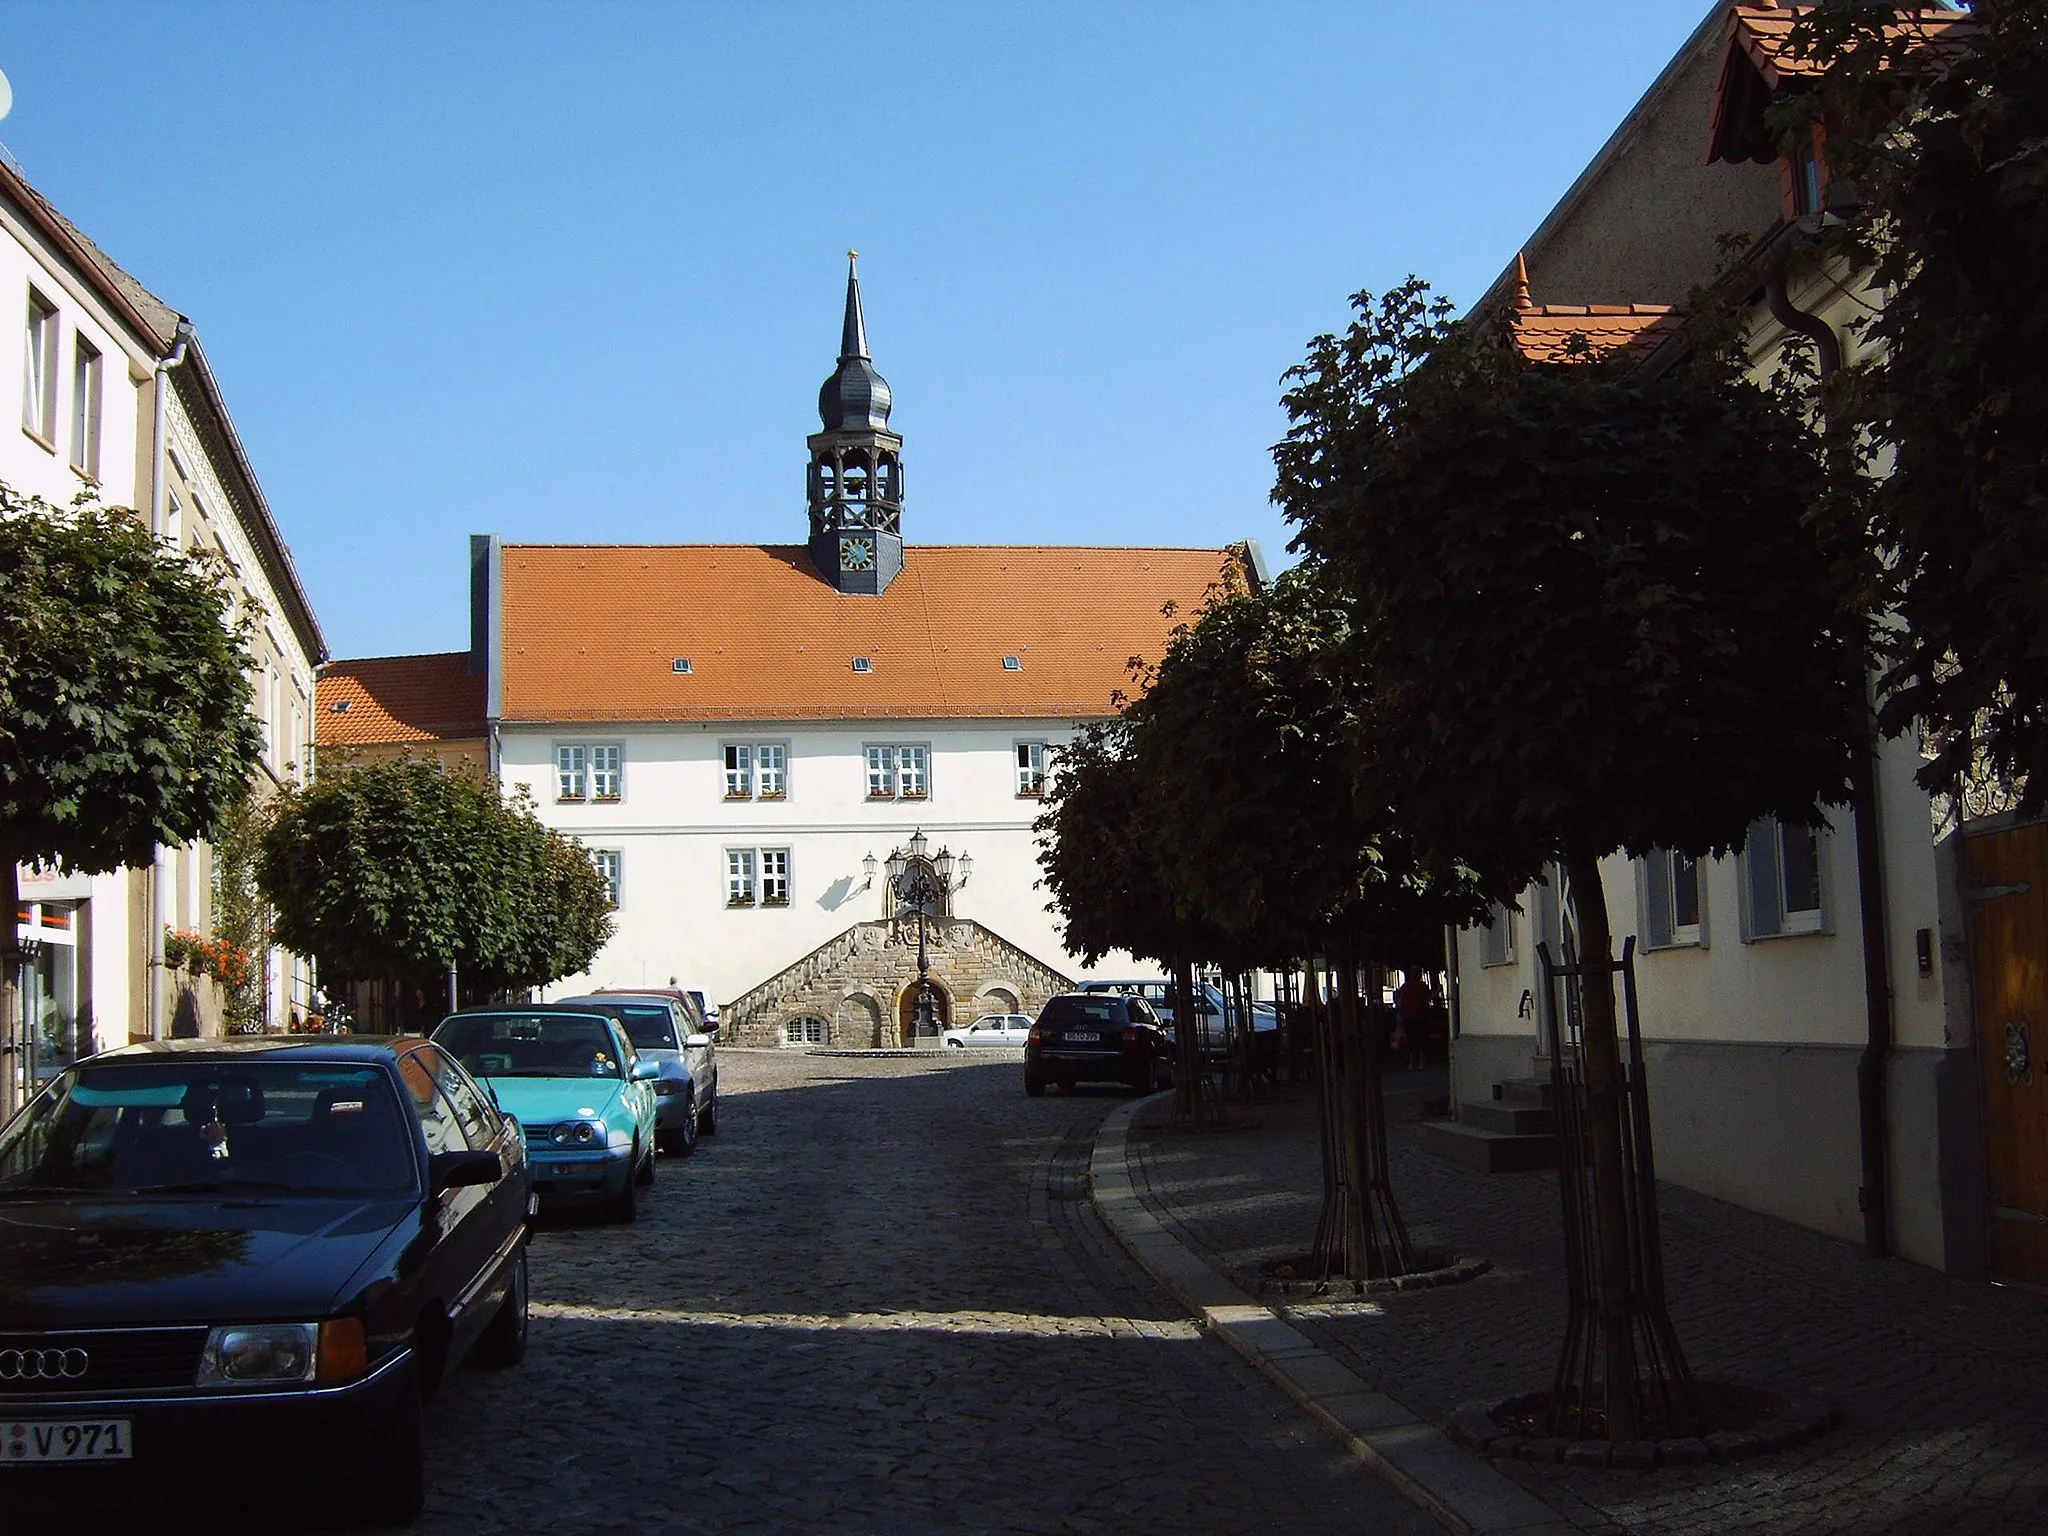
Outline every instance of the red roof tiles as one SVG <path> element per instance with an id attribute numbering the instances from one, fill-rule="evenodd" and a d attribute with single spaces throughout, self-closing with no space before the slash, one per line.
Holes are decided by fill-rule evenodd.
<path id="1" fill-rule="evenodd" d="M 316 746 L 326 748 L 481 739 L 486 733 L 485 679 L 468 671 L 469 654 L 464 652 L 334 661 L 323 668 L 317 683 Z"/>
<path id="2" fill-rule="evenodd" d="M 1647 352 L 1681 323 L 1683 314 L 1670 305 L 1530 305 L 1515 312 L 1514 336 L 1517 347 L 1527 359 L 1537 362 L 1563 362 L 1573 360 L 1576 351 L 1571 338 L 1580 336 L 1594 355 L 1618 348 L 1631 353 Z"/>
<path id="3" fill-rule="evenodd" d="M 1739 4 L 1731 9 L 1729 24 L 1730 47 L 1741 51 L 1773 90 L 1790 79 L 1819 75 L 1822 67 L 1813 60 L 1795 57 L 1789 48 L 1789 34 L 1809 6 L 1795 9 Z M 1924 45 L 1939 60 L 1962 50 L 1975 23 L 1968 13 L 1933 7 L 1904 12 L 1885 30 L 1892 39 L 1905 38 Z"/>
<path id="4" fill-rule="evenodd" d="M 502 718 L 521 721 L 795 720 L 813 718 L 1094 718 L 1113 712 L 1112 694 L 1130 688 L 1129 659 L 1160 660 L 1171 627 L 1191 618 L 1218 584 L 1249 585 L 1251 564 L 1244 550 L 911 546 L 901 573 L 880 596 L 843 596 L 816 573 L 803 546 L 656 546 L 509 545 L 502 549 Z M 855 672 L 855 657 L 867 657 L 870 671 Z"/>

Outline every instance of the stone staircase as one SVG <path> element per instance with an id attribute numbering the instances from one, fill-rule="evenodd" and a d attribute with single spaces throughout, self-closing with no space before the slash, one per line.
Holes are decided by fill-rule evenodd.
<path id="1" fill-rule="evenodd" d="M 1555 1168 L 1558 1160 L 1552 1085 L 1547 1075 L 1493 1084 L 1491 1101 L 1460 1103 L 1456 1121 L 1427 1123 L 1421 1128 L 1426 1151 L 1477 1172 L 1489 1174 Z"/>
<path id="2" fill-rule="evenodd" d="M 829 1046 L 860 1048 L 897 1046 L 895 1010 L 904 990 L 916 981 L 917 926 L 914 919 L 887 918 L 856 924 L 740 996 L 720 1011 L 724 1039 L 740 1046 L 783 1044 L 786 1021 L 813 1017 L 827 1021 Z M 987 987 L 1005 988 L 1016 1000 L 1016 1010 L 1035 1015 L 1050 996 L 1073 989 L 1071 980 L 973 920 L 942 916 L 928 922 L 930 974 L 950 1000 L 951 1023 L 961 1026 L 985 1014 L 1013 1011 L 985 994 Z"/>

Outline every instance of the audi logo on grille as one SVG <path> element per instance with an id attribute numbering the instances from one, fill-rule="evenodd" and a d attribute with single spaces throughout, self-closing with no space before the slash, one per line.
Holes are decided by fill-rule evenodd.
<path id="1" fill-rule="evenodd" d="M 87 1351 L 80 1348 L 11 1349 L 0 1349 L 0 1381 L 55 1380 L 77 1379 L 84 1376 L 88 1368 L 89 1358 Z"/>

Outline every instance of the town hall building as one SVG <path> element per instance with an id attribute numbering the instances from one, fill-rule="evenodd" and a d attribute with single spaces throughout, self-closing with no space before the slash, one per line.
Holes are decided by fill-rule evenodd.
<path id="1" fill-rule="evenodd" d="M 528 792 L 544 820 L 587 845 L 616 902 L 616 933 L 587 973 L 547 989 L 554 996 L 598 986 L 694 986 L 721 1007 L 725 1039 L 742 1044 L 902 1046 L 986 1014 L 1030 1012 L 1083 974 L 1040 887 L 1034 824 L 1061 746 L 1089 722 L 1113 715 L 1133 657 L 1159 660 L 1171 631 L 1218 591 L 1254 589 L 1265 577 L 1253 544 L 1222 549 L 921 545 L 905 542 L 904 440 L 890 428 L 892 394 L 869 355 L 857 275 L 850 264 L 839 361 L 819 393 L 820 430 L 809 436 L 805 541 L 783 545 L 533 545 L 474 537 L 470 672 L 482 677 L 488 761 L 506 793 Z M 336 663 L 333 688 L 365 689 L 364 663 Z M 1103 973 L 1129 972 L 1137 962 L 1111 956 Z M 929 984 L 919 985 L 921 935 Z"/>

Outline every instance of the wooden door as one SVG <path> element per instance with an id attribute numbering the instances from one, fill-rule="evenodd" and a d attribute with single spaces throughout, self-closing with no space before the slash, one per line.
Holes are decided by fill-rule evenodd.
<path id="1" fill-rule="evenodd" d="M 1990 1267 L 1994 1277 L 2048 1286 L 2048 897 L 2048 825 L 2035 825 L 1967 837 L 1964 844 L 1972 927 L 1977 1049 L 1984 1096 L 1990 1219 Z"/>

